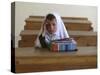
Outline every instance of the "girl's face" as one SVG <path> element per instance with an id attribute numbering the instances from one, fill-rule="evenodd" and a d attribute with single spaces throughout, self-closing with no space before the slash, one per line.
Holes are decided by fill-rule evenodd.
<path id="1" fill-rule="evenodd" d="M 52 19 L 54 20 L 46 20 L 45 24 L 46 26 L 46 30 L 51 34 L 55 33 L 57 29 L 56 19 Z"/>

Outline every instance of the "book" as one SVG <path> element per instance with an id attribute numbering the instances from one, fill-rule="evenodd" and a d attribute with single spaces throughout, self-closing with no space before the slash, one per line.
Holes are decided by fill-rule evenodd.
<path id="1" fill-rule="evenodd" d="M 64 38 L 66 39 L 53 40 L 51 43 L 51 51 L 56 52 L 61 52 L 72 51 L 76 51 L 77 49 L 77 45 L 76 41 L 72 38 Z"/>

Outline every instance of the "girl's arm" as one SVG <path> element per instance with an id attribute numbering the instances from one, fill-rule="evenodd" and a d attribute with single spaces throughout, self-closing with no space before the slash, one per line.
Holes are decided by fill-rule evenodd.
<path id="1" fill-rule="evenodd" d="M 39 37 L 40 43 L 43 48 L 47 48 L 47 45 L 45 41 L 45 37 L 42 37 L 42 33 Z"/>

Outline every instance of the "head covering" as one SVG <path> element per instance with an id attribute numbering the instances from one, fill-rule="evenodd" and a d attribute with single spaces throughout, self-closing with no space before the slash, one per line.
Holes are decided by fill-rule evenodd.
<path id="1" fill-rule="evenodd" d="M 44 23 L 46 19 L 46 17 L 45 17 L 43 22 L 41 26 L 41 28 L 37 37 L 36 41 L 35 42 L 35 46 L 37 47 L 41 47 L 40 40 L 39 42 L 39 37 L 41 34 L 44 38 L 45 36 L 45 39 L 46 43 L 50 43 L 51 39 L 52 40 L 60 39 L 69 38 L 69 36 L 64 24 L 60 16 L 56 13 L 49 13 L 52 14 L 55 16 L 56 20 L 57 24 L 56 22 L 57 29 L 55 33 L 53 34 L 48 33 L 48 31 L 46 29 L 46 25 Z"/>

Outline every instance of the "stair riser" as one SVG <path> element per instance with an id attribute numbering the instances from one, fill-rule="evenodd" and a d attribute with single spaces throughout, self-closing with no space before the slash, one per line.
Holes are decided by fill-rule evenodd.
<path id="1" fill-rule="evenodd" d="M 23 39 L 21 40 L 25 41 L 29 41 L 34 42 L 36 40 L 37 36 L 38 35 L 24 35 L 20 37 Z"/>
<path id="2" fill-rule="evenodd" d="M 95 36 L 84 36 L 74 35 L 70 35 L 70 37 L 76 39 L 74 40 L 78 40 L 83 39 L 83 41 L 92 41 L 90 40 L 95 41 L 97 40 L 97 37 Z M 34 41 L 37 37 L 37 35 L 33 34 L 35 35 L 22 35 L 21 37 L 23 41 Z"/>
<path id="3" fill-rule="evenodd" d="M 68 57 L 64 58 L 66 57 L 58 58 L 62 60 L 57 60 L 57 58 L 50 58 L 52 59 L 48 58 L 46 59 L 48 60 L 41 58 L 40 59 L 38 58 L 35 60 L 31 58 L 32 59 L 28 58 L 20 59 L 15 59 L 18 61 L 15 61 L 20 63 L 18 64 L 16 62 L 16 72 L 33 72 L 46 71 L 61 70 L 68 70 L 72 69 L 70 70 L 75 69 L 82 69 L 89 68 L 87 69 L 92 68 L 96 68 L 97 66 L 97 60 L 96 56 L 82 56 L 84 57 L 80 56 L 81 57 L 77 56 L 78 57 L 73 56 L 75 57 Z M 37 62 L 36 64 L 32 63 L 32 62 L 36 61 L 38 62 L 39 61 L 39 65 Z M 45 64 L 40 63 L 41 62 L 45 62 Z M 51 62 L 53 62 L 48 64 L 48 61 Z M 23 64 L 20 64 L 22 61 Z M 29 64 L 24 64 L 26 62 L 27 63 Z"/>
<path id="4" fill-rule="evenodd" d="M 83 24 L 79 23 L 66 23 L 65 25 L 68 30 L 77 30 L 84 31 L 88 31 L 92 30 L 92 26 L 91 28 L 90 24 L 86 24 L 82 23 Z M 42 23 L 29 23 L 25 25 L 24 28 L 26 30 L 40 30 L 41 26 Z"/>
<path id="5" fill-rule="evenodd" d="M 34 42 L 29 42 L 20 40 L 18 45 L 20 46 L 18 47 L 34 47 Z"/>
<path id="6" fill-rule="evenodd" d="M 97 44 L 97 40 L 96 36 L 72 36 L 76 41 L 79 47 L 80 46 L 96 46 Z M 36 36 L 28 36 L 30 37 L 26 36 L 27 37 L 23 36 L 22 35 L 22 40 L 19 41 L 19 47 L 33 47 L 34 46 L 34 42 L 36 38 Z"/>

